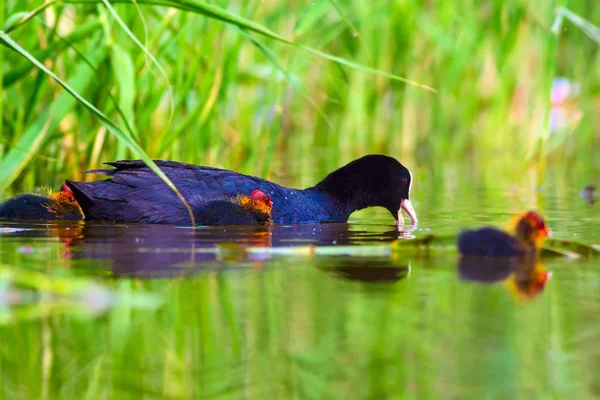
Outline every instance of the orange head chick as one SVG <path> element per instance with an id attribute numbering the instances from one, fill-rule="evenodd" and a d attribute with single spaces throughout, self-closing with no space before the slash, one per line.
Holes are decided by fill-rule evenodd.
<path id="1" fill-rule="evenodd" d="M 543 218 L 537 213 L 533 211 L 530 211 L 516 215 L 511 224 L 512 226 L 511 232 L 512 231 L 516 239 L 528 249 L 540 249 L 545 239 L 550 236 L 550 232 Z"/>
<path id="2" fill-rule="evenodd" d="M 48 212 L 54 215 L 57 219 L 78 220 L 83 219 L 83 213 L 70 188 L 63 184 L 59 192 L 49 194 L 49 201 L 47 205 Z"/>
<path id="3" fill-rule="evenodd" d="M 60 192 L 44 191 L 40 191 L 36 193 L 26 193 L 10 198 L 0 205 L 0 218 L 15 219 L 48 220 L 54 220 L 58 219 L 65 220 L 82 220 L 84 217 L 80 207 L 70 191 L 61 190 Z"/>
<path id="4" fill-rule="evenodd" d="M 251 192 L 248 196 L 242 195 L 238 197 L 239 204 L 244 207 L 254 212 L 256 212 L 270 215 L 271 213 L 273 203 L 270 196 L 261 191 L 256 189 Z"/>
<path id="5" fill-rule="evenodd" d="M 259 224 L 271 224 L 271 214 L 273 203 L 271 197 L 262 191 L 255 188 L 249 195 L 238 195 L 233 201 L 238 204 Z"/>

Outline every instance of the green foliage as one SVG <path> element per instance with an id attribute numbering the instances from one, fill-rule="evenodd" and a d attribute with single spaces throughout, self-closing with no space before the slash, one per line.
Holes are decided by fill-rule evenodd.
<path id="1" fill-rule="evenodd" d="M 591 1 L 573 0 L 557 14 L 553 2 L 393 0 L 212 1 L 0 0 L 0 187 L 25 191 L 39 185 L 58 187 L 65 178 L 85 179 L 79 172 L 109 160 L 144 156 L 221 166 L 278 180 L 294 176 L 299 187 L 309 185 L 342 163 L 371 151 L 392 154 L 412 168 L 422 226 L 435 228 L 431 235 L 415 231 L 418 240 L 350 247 L 335 246 L 286 248 L 238 247 L 155 249 L 142 244 L 127 251 L 188 251 L 197 257 L 204 251 L 216 254 L 216 263 L 189 263 L 200 271 L 191 279 L 111 279 L 112 261 L 69 258 L 79 250 L 55 239 L 2 237 L 0 275 L 0 364 L 3 398 L 348 398 L 579 398 L 597 397 L 595 369 L 599 274 L 593 267 L 596 247 L 572 241 L 572 233 L 584 232 L 592 242 L 597 228 L 595 209 L 578 203 L 577 191 L 597 176 L 599 47 L 593 24 L 600 25 L 600 9 Z M 582 259 L 555 258 L 547 263 L 554 277 L 536 301 L 521 305 L 504 285 L 467 284 L 459 280 L 454 235 L 460 228 L 504 222 L 506 213 L 534 207 L 548 212 L 551 228 L 570 240 L 547 241 L 553 254 L 579 253 Z M 551 81 L 561 75 L 581 84 L 582 94 L 572 107 L 584 113 L 580 123 L 551 136 L 547 129 Z M 376 273 L 396 280 L 366 284 L 342 264 L 351 262 L 358 272 L 382 265 Z M 551 184 L 535 192 L 546 169 Z M 400 77 L 436 89 L 436 93 L 403 81 Z M 9 302 L 17 294 L 23 302 Z M 96 253 L 106 255 L 100 243 Z"/>
<path id="2" fill-rule="evenodd" d="M 5 27 L 0 51 L 2 91 L 0 95 L 0 159 L 3 188 L 27 189 L 38 184 L 57 185 L 65 178 L 81 179 L 80 170 L 98 167 L 102 161 L 141 156 L 141 150 L 150 157 L 224 166 L 272 178 L 286 160 L 329 157 L 323 162 L 334 166 L 368 152 L 388 152 L 411 164 L 433 162 L 437 159 L 458 160 L 467 156 L 483 166 L 490 155 L 511 174 L 520 174 L 525 164 L 513 162 L 527 159 L 542 173 L 548 160 L 577 158 L 595 142 L 598 119 L 595 78 L 599 57 L 593 24 L 600 22 L 600 13 L 585 2 L 572 2 L 557 14 L 550 3 L 531 4 L 520 1 L 452 2 L 439 3 L 398 1 L 383 3 L 361 0 L 348 3 L 333 1 L 269 2 L 221 2 L 153 0 L 112 2 L 105 0 L 48 1 L 35 4 L 21 0 L 9 0 L 0 4 L 0 26 Z M 546 147 L 550 83 L 558 74 L 583 84 L 582 101 L 577 105 L 585 115 L 580 124 L 556 137 L 555 144 Z M 131 136 L 139 147 L 133 151 L 121 135 L 113 136 L 102 120 L 34 65 L 34 59 L 66 82 L 123 133 Z M 20 56 L 10 41 L 32 56 L 27 60 Z M 559 14 L 561 28 L 554 35 L 550 29 Z"/>

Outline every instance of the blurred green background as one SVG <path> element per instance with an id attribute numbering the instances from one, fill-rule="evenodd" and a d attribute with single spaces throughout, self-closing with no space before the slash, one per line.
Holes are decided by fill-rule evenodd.
<path id="1" fill-rule="evenodd" d="M 582 186 L 598 182 L 600 38 L 600 8 L 590 0 L 376 1 L 369 0 L 257 1 L 142 0 L 138 2 L 7 0 L 0 1 L 0 196 L 41 186 L 58 187 L 65 178 L 83 179 L 82 170 L 99 167 L 103 161 L 142 156 L 223 167 L 302 187 L 316 183 L 324 174 L 365 153 L 380 152 L 398 157 L 415 175 L 414 198 L 422 229 L 414 234 L 455 234 L 462 227 L 503 224 L 510 214 L 530 207 L 541 211 L 558 238 L 598 243 L 598 208 L 578 197 Z M 113 262 L 129 263 L 144 250 L 153 259 L 156 248 L 128 226 L 100 227 L 101 239 L 77 232 L 89 225 L 75 226 L 63 244 L 55 226 L 42 224 L 29 231 L 8 224 L 1 227 L 0 254 L 0 398 L 169 398 L 365 398 L 432 399 L 597 398 L 599 274 L 594 261 L 558 259 L 545 266 L 554 275 L 546 290 L 534 301 L 517 300 L 504 283 L 491 286 L 465 283 L 458 277 L 456 257 L 385 259 L 385 263 L 411 272 L 400 280 L 383 285 L 352 281 L 331 270 L 332 259 L 281 258 L 251 265 L 207 263 L 190 279 L 113 279 Z M 365 210 L 352 216 L 352 245 L 379 240 L 377 229 L 392 227 L 386 210 Z M 200 228 L 172 250 L 163 244 L 159 251 L 196 255 L 198 245 L 212 246 Z M 122 251 L 128 238 L 135 244 L 105 261 L 111 245 Z M 335 262 L 355 261 L 371 267 L 379 260 L 340 258 Z M 157 242 L 175 235 L 166 229 Z M 160 308 L 150 300 L 155 294 L 162 302 Z M 67 82 L 69 92 L 50 73 Z"/>
<path id="2" fill-rule="evenodd" d="M 0 50 L 1 96 L 0 189 L 27 190 L 39 185 L 56 187 L 66 178 L 83 179 L 80 171 L 117 159 L 139 157 L 105 127 L 99 119 L 39 68 L 16 52 L 7 37 L 67 83 L 119 127 L 122 133 L 132 137 L 151 158 L 175 160 L 229 168 L 281 181 L 291 174 L 307 185 L 316 181 L 314 174 L 302 177 L 305 164 L 327 171 L 365 153 L 382 152 L 397 157 L 409 166 L 468 164 L 485 175 L 503 173 L 518 176 L 529 167 L 543 179 L 546 164 L 559 162 L 564 170 L 597 168 L 600 162 L 593 154 L 600 138 L 598 88 L 600 34 L 577 17 L 600 22 L 600 11 L 591 1 L 402 1 L 376 2 L 367 0 L 255 1 L 218 2 L 151 0 L 122 4 L 90 0 L 46 1 L 7 0 L 0 4 L 0 26 L 4 27 Z M 562 75 L 578 86 L 581 93 L 564 107 L 572 120 L 551 136 L 548 130 L 552 81 Z M 435 92 L 388 77 L 388 73 L 434 88 Z M 317 55 L 318 51 L 340 59 L 342 63 Z M 278 35 L 291 43 L 268 37 Z M 566 12 L 570 18 L 556 20 Z"/>

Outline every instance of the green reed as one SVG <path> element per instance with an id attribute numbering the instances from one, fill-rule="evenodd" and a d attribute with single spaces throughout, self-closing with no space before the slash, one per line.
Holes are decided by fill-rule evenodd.
<path id="1" fill-rule="evenodd" d="M 542 177 L 549 162 L 584 158 L 595 141 L 598 118 L 597 85 L 593 83 L 599 66 L 593 27 L 577 16 L 585 16 L 592 24 L 600 22 L 600 13 L 583 1 L 569 2 L 569 9 L 555 10 L 551 1 L 534 5 L 520 1 L 412 2 L 398 0 L 384 4 L 363 0 L 347 3 L 334 1 L 264 2 L 143 1 L 134 3 L 99 0 L 46 1 L 33 4 L 24 0 L 9 0 L 0 6 L 0 23 L 6 36 L 0 53 L 2 81 L 0 155 L 0 189 L 26 189 L 39 184 L 56 186 L 65 178 L 82 178 L 79 171 L 97 167 L 104 161 L 130 157 L 149 157 L 223 166 L 275 178 L 287 161 L 307 157 L 334 166 L 368 152 L 392 153 L 411 165 L 468 158 L 479 168 L 495 173 L 499 165 L 517 176 L 528 166 L 535 166 Z M 547 131 L 550 84 L 557 74 L 582 83 L 581 100 L 575 106 L 585 114 L 580 124 L 551 138 Z M 66 82 L 81 98 L 75 98 L 30 60 L 35 59 Z M 16 53 L 8 38 L 32 56 L 29 60 Z M 82 98 L 98 109 L 108 121 L 86 108 Z M 561 29 L 552 29 L 558 16 L 562 19 Z M 435 88 L 434 93 L 419 85 Z"/>

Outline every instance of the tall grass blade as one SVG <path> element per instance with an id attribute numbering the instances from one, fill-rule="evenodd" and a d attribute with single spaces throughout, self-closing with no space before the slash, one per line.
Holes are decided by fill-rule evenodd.
<path id="1" fill-rule="evenodd" d="M 62 93 L 56 100 L 53 107 L 45 111 L 37 117 L 33 124 L 29 126 L 21 136 L 15 146 L 10 149 L 0 162 L 0 190 L 5 190 L 19 175 L 35 155 L 46 139 L 48 135 L 54 132 L 63 118 L 72 111 L 76 103 L 75 99 L 67 93 Z M 73 76 L 69 81 L 74 91 L 83 91 L 92 83 L 94 71 L 87 64 L 82 62 L 76 65 L 73 71 Z M 106 53 L 105 49 L 101 48 L 96 51 L 91 52 L 89 61 L 94 65 L 98 65 L 105 57 Z M 0 32 L 0 37 L 4 39 L 5 32 Z"/>
<path id="2" fill-rule="evenodd" d="M 347 26 L 351 29 L 353 35 L 358 37 L 366 52 L 367 56 L 370 62 L 371 57 L 369 48 L 368 44 L 364 39 L 357 28 L 348 17 L 340 5 L 336 0 L 329 0 L 329 2 L 334 8 Z"/>
<path id="3" fill-rule="evenodd" d="M 18 13 L 12 16 L 15 18 L 10 18 L 5 24 L 4 29 L 5 33 L 9 33 L 13 30 L 23 25 L 49 7 L 53 5 L 59 1 L 57 0 L 47 0 L 39 6 L 33 10 L 27 13 Z"/>
<path id="4" fill-rule="evenodd" d="M 280 65 L 272 51 L 261 43 L 248 32 L 241 30 L 241 31 L 262 53 L 275 68 L 282 73 L 288 83 L 298 90 L 309 103 L 327 123 L 331 128 L 332 123 L 320 106 L 316 102 L 304 89 L 297 79 L 293 79 L 287 71 Z"/>
<path id="5" fill-rule="evenodd" d="M 119 16 L 115 9 L 111 5 L 108 0 L 102 0 L 102 2 L 106 7 L 122 29 L 127 35 L 144 53 L 152 62 L 158 69 L 160 73 L 163 77 L 167 83 L 167 87 L 169 91 L 169 111 L 169 121 L 171 121 L 173 117 L 174 113 L 174 97 L 168 75 L 161 65 L 147 48 L 142 44 Z"/>
<path id="6" fill-rule="evenodd" d="M 190 206 L 176 187 L 162 171 L 137 143 L 128 135 L 124 133 L 98 109 L 83 97 L 74 89 L 50 70 L 42 63 L 25 50 L 8 35 L 4 31 L 0 31 L 0 39 L 10 48 L 20 54 L 34 64 L 35 66 L 55 80 L 82 105 L 92 113 L 117 139 L 126 144 L 129 149 L 149 166 L 176 194 L 188 211 L 192 226 L 196 223 Z"/>
<path id="7" fill-rule="evenodd" d="M 134 117 L 135 83 L 135 73 L 133 63 L 130 54 L 117 44 L 112 45 L 112 62 L 114 67 L 113 70 L 119 89 L 119 96 L 118 105 L 123 113 L 124 122 L 131 127 L 135 127 Z"/>
<path id="8" fill-rule="evenodd" d="M 553 33 L 557 34 L 561 31 L 562 23 L 563 19 L 566 18 L 579 28 L 590 38 L 596 43 L 600 44 L 600 28 L 583 18 L 564 7 L 558 7 L 556 11 L 557 16 L 553 25 L 552 28 Z"/>
<path id="9" fill-rule="evenodd" d="M 93 20 L 85 23 L 79 26 L 66 37 L 61 37 L 59 41 L 49 43 L 47 47 L 37 52 L 32 52 L 32 55 L 37 59 L 43 60 L 51 56 L 58 57 L 65 50 L 69 48 L 74 48 L 74 45 L 89 38 L 95 32 L 101 27 L 101 22 Z M 7 88 L 27 75 L 35 66 L 29 62 L 25 62 L 17 66 L 12 67 L 9 71 L 5 71 L 5 73 L 1 80 L 3 88 Z"/>
<path id="10" fill-rule="evenodd" d="M 437 94 L 437 90 L 431 87 L 406 78 L 401 77 L 394 74 L 383 71 L 354 62 L 341 57 L 335 56 L 312 48 L 307 46 L 290 42 L 286 42 L 289 44 L 304 50 L 308 52 L 335 62 L 341 65 L 344 65 L 357 70 L 382 76 L 386 77 L 390 79 L 400 81 L 410 85 L 418 87 Z"/>
<path id="11" fill-rule="evenodd" d="M 403 77 L 355 62 L 315 49 L 311 47 L 293 42 L 257 23 L 228 11 L 217 6 L 196 0 L 168 1 L 170 0 L 139 0 L 138 4 L 146 4 L 171 7 L 193 12 L 230 24 L 255 32 L 267 37 L 284 43 L 345 66 L 365 72 L 379 75 L 427 90 L 433 92 L 437 91 L 431 87 Z M 96 3 L 109 1 L 107 0 L 66 0 L 66 3 L 83 4 Z M 131 3 L 131 0 L 115 0 L 114 3 L 118 2 Z"/>

